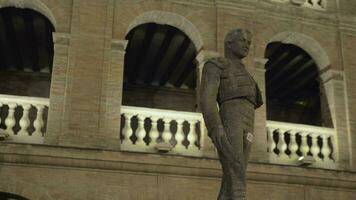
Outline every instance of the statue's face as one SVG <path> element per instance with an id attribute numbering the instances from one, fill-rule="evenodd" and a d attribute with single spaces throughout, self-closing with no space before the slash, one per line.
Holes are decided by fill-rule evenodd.
<path id="1" fill-rule="evenodd" d="M 245 31 L 241 34 L 237 35 L 235 39 L 231 42 L 231 50 L 234 55 L 240 59 L 241 59 L 247 56 L 248 54 L 251 42 L 251 35 L 246 33 Z"/>

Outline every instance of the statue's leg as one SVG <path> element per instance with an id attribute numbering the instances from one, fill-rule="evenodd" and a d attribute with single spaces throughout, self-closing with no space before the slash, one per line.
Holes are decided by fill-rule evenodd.
<path id="1" fill-rule="evenodd" d="M 234 155 L 235 158 L 233 162 L 227 162 L 226 167 L 227 174 L 229 174 L 224 181 L 228 184 L 228 191 L 226 192 L 229 200 L 239 200 L 244 198 L 245 192 L 245 172 L 244 168 L 245 164 L 244 162 L 243 139 L 243 130 L 241 124 L 241 118 L 239 110 L 234 104 L 232 107 L 228 108 L 225 107 L 225 113 L 221 115 L 227 137 L 231 144 L 235 154 Z"/>
<path id="2" fill-rule="evenodd" d="M 246 197 L 246 168 L 250 149 L 251 148 L 244 144 L 245 137 L 244 136 L 244 132 L 248 131 L 252 131 L 251 127 L 253 127 L 253 117 L 252 113 L 254 112 L 253 107 L 247 100 L 241 99 L 238 99 L 226 102 L 220 107 L 220 115 L 223 122 L 224 128 L 228 138 L 234 150 L 235 154 L 235 160 L 233 163 L 229 163 L 227 169 L 232 176 L 227 177 L 227 182 L 230 185 L 228 193 L 229 193 L 229 200 L 244 200 Z"/>
<path id="3" fill-rule="evenodd" d="M 227 200 L 227 195 L 228 197 L 227 191 L 228 193 L 228 187 L 227 183 L 228 179 L 228 170 L 227 172 L 228 167 L 228 163 L 225 157 L 223 156 L 224 154 L 218 151 L 219 156 L 221 165 L 222 166 L 223 174 L 222 178 L 221 183 L 220 191 L 218 196 L 218 200 Z"/>

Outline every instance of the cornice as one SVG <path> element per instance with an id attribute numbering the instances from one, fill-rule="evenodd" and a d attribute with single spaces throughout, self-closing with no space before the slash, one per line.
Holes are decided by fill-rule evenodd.
<path id="1" fill-rule="evenodd" d="M 151 154 L 116 151 L 108 151 L 97 149 L 74 148 L 53 146 L 3 143 L 0 146 L 0 166 L 17 166 L 45 168 L 64 168 L 70 170 L 79 170 L 98 171 L 102 170 L 111 171 L 124 171 L 137 174 L 169 175 L 178 176 L 184 176 L 219 179 L 222 175 L 219 161 L 215 159 L 189 157 L 160 154 Z M 319 187 L 330 187 L 344 189 L 352 189 L 356 188 L 356 173 L 341 171 L 299 167 L 295 166 L 286 166 L 271 164 L 250 162 L 248 169 L 247 176 L 249 181 L 266 182 L 280 184 L 298 184 L 309 185 Z"/>

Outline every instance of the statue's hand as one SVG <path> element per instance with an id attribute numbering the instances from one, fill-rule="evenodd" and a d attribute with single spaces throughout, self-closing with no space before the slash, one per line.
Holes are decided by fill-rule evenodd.
<path id="1" fill-rule="evenodd" d="M 221 155 L 222 156 L 223 156 L 229 160 L 232 161 L 234 160 L 234 152 L 231 144 L 229 140 L 228 139 L 223 126 L 216 126 L 218 127 L 214 128 L 210 136 L 215 146 Z"/>

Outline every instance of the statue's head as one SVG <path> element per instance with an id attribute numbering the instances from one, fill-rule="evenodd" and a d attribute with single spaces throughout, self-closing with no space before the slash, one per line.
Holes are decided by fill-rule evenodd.
<path id="1" fill-rule="evenodd" d="M 251 32 L 247 30 L 241 29 L 234 29 L 227 34 L 225 38 L 225 55 L 228 57 L 233 58 L 235 57 L 241 59 L 247 56 L 248 54 L 251 42 L 252 36 Z"/>

